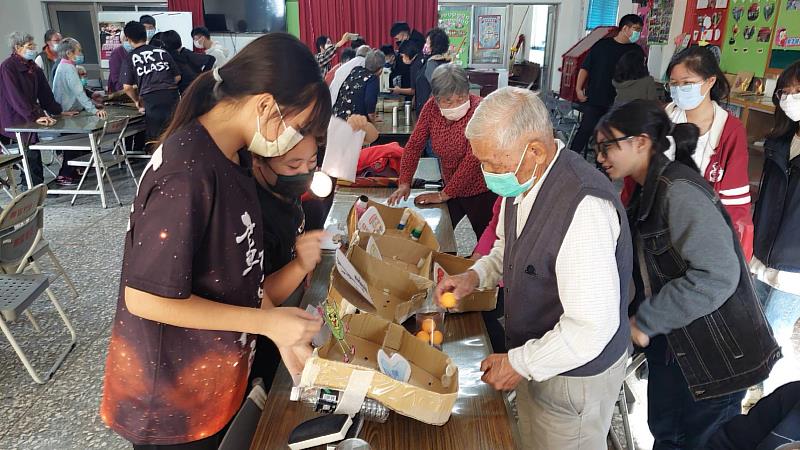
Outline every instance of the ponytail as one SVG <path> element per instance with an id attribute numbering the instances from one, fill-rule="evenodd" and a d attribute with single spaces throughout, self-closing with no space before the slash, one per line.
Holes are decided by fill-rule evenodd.
<path id="1" fill-rule="evenodd" d="M 693 159 L 699 136 L 699 129 L 695 124 L 689 123 L 682 123 L 674 125 L 671 135 L 675 145 L 675 160 L 699 172 L 699 169 Z"/>
<path id="2" fill-rule="evenodd" d="M 680 162 L 699 171 L 692 158 L 696 147 L 700 131 L 696 125 L 688 123 L 674 125 L 671 121 L 661 105 L 653 101 L 645 100 L 635 100 L 616 106 L 600 120 L 595 131 L 607 136 L 613 136 L 612 128 L 628 136 L 647 135 L 652 142 L 653 153 L 664 153 L 672 147 L 668 137 L 672 137 L 676 151 L 676 161 Z"/>
<path id="3" fill-rule="evenodd" d="M 281 107 L 283 115 L 291 115 L 304 110 L 313 103 L 312 111 L 302 133 L 318 137 L 325 134 L 330 119 L 332 107 L 330 92 L 321 75 L 315 58 L 308 48 L 295 37 L 286 33 L 274 32 L 260 37 L 247 45 L 222 67 L 200 74 L 183 94 L 170 123 L 160 139 L 162 143 L 175 132 L 199 117 L 207 113 L 219 103 L 238 100 L 247 96 L 269 93 Z"/>

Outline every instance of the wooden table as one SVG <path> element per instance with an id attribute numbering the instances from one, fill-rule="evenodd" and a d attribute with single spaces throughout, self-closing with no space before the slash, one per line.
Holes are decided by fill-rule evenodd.
<path id="1" fill-rule="evenodd" d="M 512 449 L 520 442 L 516 425 L 506 397 L 480 381 L 480 363 L 492 350 L 480 312 L 448 315 L 445 323 L 446 333 L 443 349 L 459 367 L 459 396 L 449 421 L 441 427 L 425 424 L 392 412 L 385 424 L 365 422 L 359 437 L 369 442 L 375 450 L 416 449 L 455 449 L 459 450 Z M 266 401 L 265 407 L 251 446 L 251 450 L 286 449 L 289 434 L 300 423 L 318 415 L 305 404 L 288 401 L 292 380 L 282 364 L 277 373 Z M 345 223 L 347 212 L 357 196 L 363 193 L 378 201 L 392 193 L 389 189 L 357 189 L 339 188 L 328 220 L 328 224 Z M 446 205 L 436 205 L 421 210 L 439 240 L 443 250 L 455 252 L 455 241 Z M 333 263 L 333 253 L 326 253 L 314 273 L 311 286 L 304 296 L 301 306 L 318 302 L 326 296 Z"/>
<path id="2" fill-rule="evenodd" d="M 65 190 L 54 189 L 48 190 L 48 194 L 63 195 L 100 195 L 103 208 L 107 206 L 101 165 L 96 162 L 100 160 L 99 138 L 106 125 L 127 118 L 130 124 L 142 120 L 143 114 L 134 108 L 122 106 L 107 106 L 108 118 L 104 120 L 85 111 L 73 116 L 59 116 L 55 124 L 51 126 L 45 126 L 32 122 L 6 127 L 6 131 L 15 133 L 20 152 L 23 157 L 23 168 L 29 189 L 33 187 L 30 173 L 27 151 L 53 150 L 72 151 L 91 151 L 94 157 L 94 168 L 98 185 L 98 190 L 79 190 L 75 189 Z M 62 135 L 50 141 L 43 141 L 30 146 L 22 136 L 23 133 L 37 133 L 41 135 Z M 86 136 L 86 141 L 79 139 L 80 135 Z"/>

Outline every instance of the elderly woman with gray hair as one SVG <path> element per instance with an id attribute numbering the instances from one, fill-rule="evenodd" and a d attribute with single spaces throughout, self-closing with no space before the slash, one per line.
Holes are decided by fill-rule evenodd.
<path id="1" fill-rule="evenodd" d="M 430 139 L 433 151 L 439 158 L 445 187 L 441 192 L 421 194 L 414 200 L 419 204 L 447 203 L 451 220 L 454 226 L 467 216 L 476 235 L 480 237 L 492 217 L 492 209 L 497 196 L 489 191 L 482 176 L 480 162 L 473 156 L 471 145 L 465 135 L 465 129 L 482 98 L 469 94 L 469 84 L 466 73 L 461 67 L 451 63 L 437 67 L 432 76 L 432 97 L 427 101 L 419 114 L 418 121 L 402 155 L 398 189 L 389 197 L 389 204 L 393 205 L 409 197 L 412 180 L 426 143 Z"/>
<path id="2" fill-rule="evenodd" d="M 73 38 L 65 38 L 56 46 L 56 51 L 61 59 L 56 68 L 53 80 L 53 93 L 56 100 L 61 106 L 65 115 L 75 115 L 84 110 L 102 119 L 107 117 L 106 110 L 98 109 L 85 92 L 76 65 L 84 63 L 84 57 L 80 43 Z M 62 186 L 71 186 L 76 184 L 77 169 L 71 166 L 66 163 L 79 156 L 81 152 L 67 151 L 63 155 L 62 164 L 56 182 Z"/>
<path id="3" fill-rule="evenodd" d="M 22 32 L 14 32 L 8 37 L 11 55 L 0 64 L 0 133 L 10 138 L 14 138 L 13 133 L 4 132 L 6 127 L 34 121 L 44 125 L 53 125 L 56 121 L 49 115 L 59 115 L 63 110 L 55 100 L 44 73 L 34 62 L 38 52 L 32 35 Z M 42 183 L 44 178 L 40 152 L 29 152 L 28 160 L 33 185 Z M 22 136 L 29 145 L 38 141 L 36 134 L 26 134 Z"/>

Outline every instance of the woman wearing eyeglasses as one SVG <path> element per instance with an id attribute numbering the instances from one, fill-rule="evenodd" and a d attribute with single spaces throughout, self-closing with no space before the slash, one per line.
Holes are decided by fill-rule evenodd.
<path id="1" fill-rule="evenodd" d="M 706 449 L 706 442 L 719 426 L 739 413 L 745 388 L 766 378 L 780 354 L 754 292 L 748 268 L 729 219 L 712 189 L 698 172 L 692 157 L 698 134 L 697 127 L 691 124 L 673 125 L 658 103 L 635 100 L 614 109 L 601 120 L 596 129 L 597 160 L 612 179 L 632 178 L 637 184 L 627 210 L 633 244 L 635 297 L 629 309 L 632 343 L 644 349 L 648 364 L 648 425 L 655 439 L 654 449 Z M 664 156 L 669 150 L 675 155 L 674 162 Z"/>
<path id="2" fill-rule="evenodd" d="M 692 157 L 701 174 L 711 184 L 731 218 L 747 260 L 752 256 L 752 235 L 751 202 L 748 169 L 748 148 L 746 131 L 742 123 L 718 104 L 729 95 L 730 87 L 713 54 L 705 47 L 690 47 L 676 54 L 666 70 L 669 78 L 668 88 L 673 101 L 665 109 L 673 123 L 691 123 L 699 127 L 700 133 L 695 151 Z M 674 153 L 667 153 L 669 159 L 674 159 Z"/>
<path id="3" fill-rule="evenodd" d="M 765 143 L 765 159 L 759 197 L 755 207 L 754 220 L 755 224 L 754 253 L 750 268 L 756 279 L 754 284 L 776 338 L 786 356 L 774 372 L 774 376 L 766 383 L 767 392 L 787 382 L 797 380 L 800 375 L 800 358 L 790 340 L 800 314 L 800 213 L 800 111 L 800 62 L 796 62 L 783 71 L 777 81 L 775 93 L 772 100 L 775 105 L 775 123 Z"/>

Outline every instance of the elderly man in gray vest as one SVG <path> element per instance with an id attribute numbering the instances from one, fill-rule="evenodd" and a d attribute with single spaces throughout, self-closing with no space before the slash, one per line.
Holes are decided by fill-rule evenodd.
<path id="1" fill-rule="evenodd" d="M 535 92 L 516 88 L 503 88 L 487 96 L 479 105 L 465 130 L 475 156 L 480 160 L 488 188 L 506 199 L 502 203 L 494 248 L 466 273 L 446 278 L 437 286 L 436 297 L 449 290 L 460 300 L 477 288 L 491 288 L 504 280 L 507 354 L 492 354 L 481 363 L 482 380 L 497 390 L 516 390 L 522 447 L 533 449 L 605 448 L 613 409 L 622 384 L 631 340 L 627 315 L 628 288 L 632 267 L 632 247 L 625 211 L 612 184 L 601 173 L 554 138 L 548 111 Z"/>

